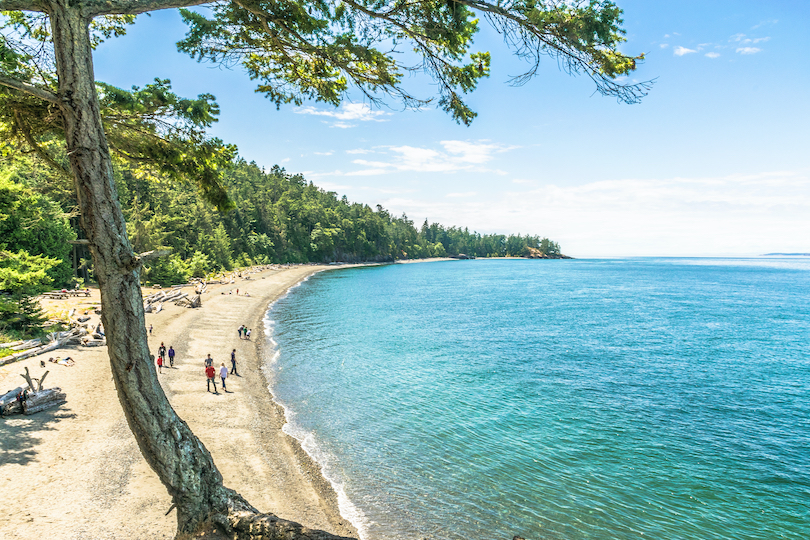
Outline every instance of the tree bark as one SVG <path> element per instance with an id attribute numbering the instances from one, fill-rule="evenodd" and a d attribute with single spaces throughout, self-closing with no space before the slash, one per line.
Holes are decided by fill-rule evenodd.
<path id="1" fill-rule="evenodd" d="M 112 163 L 102 124 L 96 92 L 89 27 L 92 14 L 82 8 L 82 3 L 68 0 L 49 0 L 47 4 L 52 30 L 59 86 L 58 103 L 64 120 L 67 150 L 73 174 L 81 215 L 81 224 L 87 234 L 101 294 L 102 315 L 114 381 L 125 416 L 145 459 L 156 472 L 177 505 L 178 535 L 192 534 L 207 521 L 222 521 L 230 511 L 257 512 L 240 495 L 226 488 L 209 452 L 173 410 L 160 386 L 149 354 L 139 279 L 140 259 L 134 254 L 127 237 L 125 222 L 114 185 Z"/>

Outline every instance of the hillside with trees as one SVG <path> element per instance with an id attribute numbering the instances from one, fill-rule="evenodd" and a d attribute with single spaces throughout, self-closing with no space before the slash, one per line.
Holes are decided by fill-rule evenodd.
<path id="1" fill-rule="evenodd" d="M 136 253 L 169 248 L 172 254 L 147 261 L 141 274 L 142 282 L 169 285 L 222 270 L 267 263 L 389 262 L 394 260 L 465 255 L 471 257 L 529 256 L 539 251 L 551 257 L 560 253 L 556 243 L 540 236 L 483 234 L 427 221 L 418 226 L 405 215 L 395 216 L 378 204 L 375 209 L 317 187 L 300 175 L 291 174 L 276 166 L 266 173 L 254 163 L 238 159 L 222 175 L 221 183 L 232 203 L 230 210 L 217 210 L 193 187 L 120 165 L 115 172 L 116 187 L 126 220 L 129 239 Z M 34 156 L 0 160 L 0 232 L 4 250 L 47 256 L 59 262 L 47 272 L 53 287 L 73 286 L 74 269 L 69 241 L 85 236 L 74 217 L 77 205 L 71 191 L 59 189 L 62 179 Z M 91 267 L 89 255 L 78 250 L 77 270 Z"/>

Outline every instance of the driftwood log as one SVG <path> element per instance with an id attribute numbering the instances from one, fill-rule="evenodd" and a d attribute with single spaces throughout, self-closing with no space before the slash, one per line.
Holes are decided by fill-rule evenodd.
<path id="1" fill-rule="evenodd" d="M 22 412 L 20 404 L 16 397 L 25 390 L 23 387 L 18 387 L 0 396 L 0 415 L 4 416 L 12 414 L 17 414 Z"/>
<path id="2" fill-rule="evenodd" d="M 62 392 L 60 388 L 53 388 L 39 391 L 33 394 L 29 394 L 27 398 L 23 403 L 23 414 L 30 415 L 45 410 L 57 407 L 66 402 L 66 395 Z"/>

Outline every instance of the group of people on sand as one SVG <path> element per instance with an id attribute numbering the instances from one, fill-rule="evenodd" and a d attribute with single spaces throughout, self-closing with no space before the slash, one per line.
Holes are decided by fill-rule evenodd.
<path id="1" fill-rule="evenodd" d="M 218 394 L 216 381 L 217 371 L 221 380 L 223 391 L 228 392 L 226 386 L 226 380 L 229 375 L 228 369 L 223 362 L 218 369 L 214 367 L 214 361 L 209 353 L 204 361 L 205 365 L 205 371 L 207 382 L 207 391 L 211 393 L 211 387 L 213 384 L 213 393 Z M 236 349 L 233 349 L 231 353 L 231 363 L 232 367 L 229 374 L 238 375 L 237 370 Z"/>
<path id="2" fill-rule="evenodd" d="M 251 330 L 244 325 L 241 325 L 238 329 L 239 338 L 242 339 L 246 339 L 250 340 Z"/>
<path id="3" fill-rule="evenodd" d="M 162 341 L 158 350 L 157 359 L 156 361 L 158 369 L 158 372 L 162 374 L 162 367 L 168 363 L 168 367 L 173 367 L 175 356 L 176 355 L 175 351 L 171 345 L 169 347 L 167 351 L 165 345 Z"/>

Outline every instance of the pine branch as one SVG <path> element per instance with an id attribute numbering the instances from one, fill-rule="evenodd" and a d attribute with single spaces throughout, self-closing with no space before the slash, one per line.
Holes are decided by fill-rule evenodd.
<path id="1" fill-rule="evenodd" d="M 91 16 L 106 15 L 134 15 L 157 10 L 188 7 L 209 3 L 212 3 L 211 0 L 106 0 L 86 0 L 82 3 L 86 13 Z"/>
<path id="2" fill-rule="evenodd" d="M 0 11 L 29 11 L 44 12 L 45 10 L 44 6 L 39 2 L 35 0 L 0 0 Z"/>
<path id="3" fill-rule="evenodd" d="M 0 85 L 15 89 L 28 94 L 53 103 L 58 103 L 58 96 L 47 90 L 39 88 L 6 76 L 0 74 Z M 0 8 L 5 9 L 0 3 Z M 0 0 L 1 3 L 4 0 Z"/>

